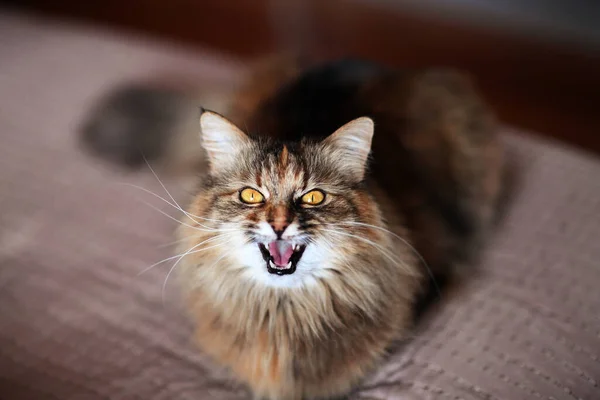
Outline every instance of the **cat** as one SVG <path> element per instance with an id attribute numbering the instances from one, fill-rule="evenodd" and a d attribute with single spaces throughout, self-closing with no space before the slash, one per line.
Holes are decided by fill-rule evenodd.
<path id="1" fill-rule="evenodd" d="M 305 67 L 293 63 L 251 76 L 220 113 L 203 109 L 199 116 L 199 128 L 185 134 L 199 150 L 194 170 L 202 174 L 178 232 L 181 259 L 177 267 L 189 312 L 195 323 L 195 338 L 202 350 L 248 385 L 258 399 L 326 399 L 344 397 L 382 361 L 391 344 L 408 336 L 419 301 L 431 291 L 437 281 L 461 274 L 457 267 L 472 259 L 490 230 L 502 188 L 503 152 L 495 117 L 477 93 L 467 76 L 451 70 L 402 71 L 361 60 L 341 60 Z M 95 123 L 85 125 L 87 143 L 102 142 L 101 114 L 96 112 Z M 184 134 L 160 128 L 155 143 L 164 143 Z M 151 115 L 144 115 L 143 127 L 153 120 Z M 142 131 L 132 129 L 127 135 L 144 135 Z M 161 159 L 160 149 L 149 153 Z"/>

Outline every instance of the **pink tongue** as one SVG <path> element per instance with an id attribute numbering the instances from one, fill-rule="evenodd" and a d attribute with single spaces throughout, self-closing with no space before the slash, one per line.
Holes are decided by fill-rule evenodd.
<path id="1" fill-rule="evenodd" d="M 270 243 L 269 248 L 270 253 L 276 266 L 283 267 L 287 266 L 293 253 L 293 246 L 287 241 L 282 240 L 278 240 Z"/>

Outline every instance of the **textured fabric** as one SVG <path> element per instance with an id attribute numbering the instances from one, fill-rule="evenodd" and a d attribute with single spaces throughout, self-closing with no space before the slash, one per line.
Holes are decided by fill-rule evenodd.
<path id="1" fill-rule="evenodd" d="M 174 279 L 162 288 L 172 263 L 161 264 L 138 276 L 140 271 L 173 253 L 168 246 L 175 223 L 142 202 L 149 202 L 172 215 L 177 213 L 152 195 L 122 183 L 135 184 L 164 196 L 162 189 L 149 173 L 122 175 L 79 151 L 74 131 L 84 112 L 102 91 L 119 82 L 160 71 L 194 72 L 202 79 L 225 79 L 237 71 L 230 63 L 201 54 L 190 54 L 161 45 L 56 24 L 4 13 L 0 21 L 0 399 L 141 399 L 145 400 L 198 399 L 234 400 L 250 398 L 249 393 L 190 344 L 191 326 L 180 310 Z M 445 295 L 407 343 L 401 344 L 352 398 L 393 399 L 600 399 L 600 161 L 592 156 L 524 134 L 506 132 L 510 158 L 520 166 L 520 178 L 509 210 L 483 255 L 479 274 L 460 290 Z M 166 185 L 177 192 L 172 182 Z"/>

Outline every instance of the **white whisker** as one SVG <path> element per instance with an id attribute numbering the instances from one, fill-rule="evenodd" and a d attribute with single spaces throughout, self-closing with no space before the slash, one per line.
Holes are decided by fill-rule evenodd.
<path id="1" fill-rule="evenodd" d="M 146 155 L 141 154 L 146 164 L 156 179 L 167 194 L 169 197 L 177 207 L 181 210 L 182 208 L 177 202 L 167 189 L 153 169 L 150 164 L 147 160 L 145 156 Z"/>
<path id="2" fill-rule="evenodd" d="M 223 223 L 223 221 L 209 219 L 193 215 L 184 210 L 177 202 L 160 179 L 151 166 L 143 153 L 142 155 L 146 164 L 156 179 L 167 194 L 176 206 L 176 208 L 183 212 L 188 218 L 193 219 L 192 217 L 214 222 Z M 199 222 L 193 221 L 197 223 Z"/>
<path id="3" fill-rule="evenodd" d="M 188 237 L 186 237 L 173 241 L 163 244 L 157 246 L 157 249 L 161 249 L 166 247 L 170 247 L 171 246 L 190 239 L 192 237 L 190 236 Z"/>
<path id="4" fill-rule="evenodd" d="M 199 225 L 207 229 L 215 229 L 217 228 L 208 227 L 195 220 L 195 218 L 212 222 L 223 223 L 224 221 L 217 220 L 201 217 L 187 212 L 176 205 L 170 202 L 166 199 L 155 193 L 143 187 L 133 184 L 121 182 L 116 184 L 132 187 L 145 192 L 157 198 L 166 203 L 177 210 L 180 211 L 186 215 Z"/>
<path id="5" fill-rule="evenodd" d="M 170 219 L 182 225 L 198 231 L 214 233 L 215 232 L 232 232 L 237 231 L 237 229 L 231 228 L 224 229 L 222 228 L 218 228 L 204 229 L 190 225 L 184 222 L 183 222 L 161 210 L 157 207 L 145 201 L 141 200 L 141 202 Z"/>
<path id="6" fill-rule="evenodd" d="M 218 247 L 231 241 L 232 239 L 226 241 L 215 245 L 192 251 L 197 245 L 193 247 L 183 254 L 180 257 L 174 264 L 171 268 L 167 274 L 161 290 L 162 301 L 164 305 L 165 299 L 165 292 L 169 277 L 181 260 L 188 255 L 204 251 L 213 248 Z"/>
<path id="7" fill-rule="evenodd" d="M 213 267 L 227 255 L 227 253 L 224 254 L 220 257 L 213 263 L 206 268 L 211 268 Z"/>
<path id="8" fill-rule="evenodd" d="M 356 235 L 336 230 L 328 229 L 323 229 L 323 231 L 329 232 L 354 238 L 372 246 L 377 249 L 392 262 L 397 265 L 402 266 L 406 272 L 411 272 L 403 263 L 393 257 L 387 249 L 380 245 L 374 242 Z"/>
<path id="9" fill-rule="evenodd" d="M 388 233 L 394 237 L 402 242 L 413 251 L 415 255 L 419 258 L 426 268 L 429 269 L 429 266 L 421 254 L 406 240 L 400 236 L 389 230 L 384 228 L 369 224 L 357 222 L 344 222 L 338 223 L 333 225 L 354 225 L 363 226 L 379 230 Z"/>
<path id="10" fill-rule="evenodd" d="M 405 244 L 408 248 L 412 250 L 414 254 L 418 257 L 423 264 L 425 268 L 435 287 L 437 293 L 441 296 L 441 292 L 430 267 L 422 255 L 418 252 L 416 248 L 410 244 L 407 240 L 403 238 L 391 231 L 385 228 L 370 224 L 352 221 L 345 222 L 332 224 L 337 226 L 346 225 L 351 225 L 362 226 L 382 231 L 387 233 L 391 235 Z"/>
<path id="11" fill-rule="evenodd" d="M 189 253 L 182 253 L 182 254 L 178 254 L 167 258 L 151 265 L 140 272 L 139 271 L 138 276 L 142 275 L 143 274 L 156 266 L 168 261 L 175 259 L 179 257 L 183 256 L 183 254 L 187 254 Z M 203 241 L 197 244 L 188 250 L 189 251 L 193 250 L 201 245 L 205 243 L 208 243 L 217 240 L 222 237 L 227 235 L 225 234 L 220 234 Z"/>
<path id="12" fill-rule="evenodd" d="M 205 232 L 212 232 L 212 230 L 205 230 L 185 223 L 172 216 L 161 210 L 157 207 L 153 205 L 148 202 L 141 200 L 141 202 L 170 219 L 184 226 L 197 230 Z"/>

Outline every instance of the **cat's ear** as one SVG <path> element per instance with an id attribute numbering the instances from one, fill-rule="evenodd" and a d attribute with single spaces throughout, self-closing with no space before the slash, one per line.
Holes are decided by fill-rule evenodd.
<path id="1" fill-rule="evenodd" d="M 373 120 L 367 117 L 360 117 L 342 126 L 331 135 L 325 139 L 324 143 L 332 147 L 336 153 L 336 158 L 343 164 L 345 168 L 359 180 L 364 178 L 368 158 L 371 148 L 371 144 L 374 131 L 374 125 Z"/>
<path id="2" fill-rule="evenodd" d="M 211 170 L 213 172 L 229 168 L 240 152 L 250 141 L 249 137 L 228 120 L 216 113 L 208 111 L 203 111 L 200 117 L 200 131 L 201 143 L 207 154 Z"/>

